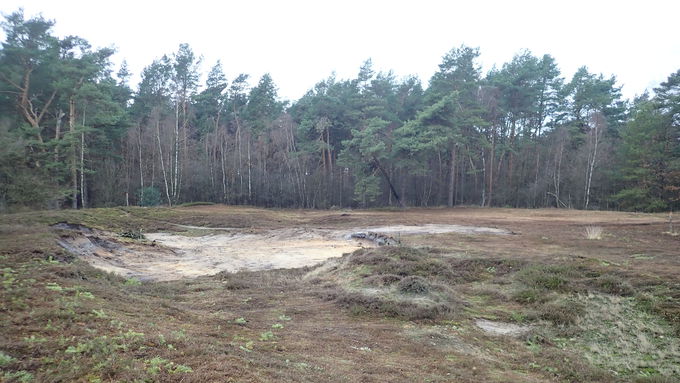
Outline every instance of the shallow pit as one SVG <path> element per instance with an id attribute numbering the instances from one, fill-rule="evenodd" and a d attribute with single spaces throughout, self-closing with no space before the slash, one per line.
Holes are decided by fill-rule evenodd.
<path id="1" fill-rule="evenodd" d="M 512 234 L 507 230 L 490 228 L 454 225 L 393 226 L 358 228 L 350 230 L 339 230 L 304 228 L 291 228 L 268 230 L 250 230 L 221 228 L 217 235 L 214 228 L 192 227 L 194 234 L 204 229 L 209 235 L 192 236 L 175 233 L 146 233 L 147 242 L 121 242 L 115 234 L 92 230 L 78 226 L 73 227 L 61 225 L 58 229 L 74 231 L 74 235 L 62 236 L 59 241 L 60 245 L 99 269 L 142 280 L 170 280 L 216 274 L 223 271 L 232 272 L 243 270 L 253 271 L 284 268 L 295 268 L 319 264 L 329 258 L 338 257 L 364 247 L 377 246 L 382 243 L 352 236 L 358 233 L 380 233 L 382 238 L 418 234 L 462 233 L 467 234 Z"/>

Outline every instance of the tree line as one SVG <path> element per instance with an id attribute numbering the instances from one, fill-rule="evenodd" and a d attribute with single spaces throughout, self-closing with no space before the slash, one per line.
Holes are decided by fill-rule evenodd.
<path id="1" fill-rule="evenodd" d="M 355 78 L 339 79 L 333 75 L 320 81 L 301 98 L 291 103 L 280 101 L 273 78 L 266 73 L 251 87 L 248 74 L 238 74 L 229 81 L 219 60 L 201 82 L 201 58 L 186 44 L 147 65 L 134 92 L 129 82 L 131 75 L 124 63 L 114 74 L 110 60 L 113 49 L 93 49 L 85 39 L 75 36 L 59 38 L 52 34 L 53 22 L 40 16 L 26 19 L 20 10 L 7 16 L 2 24 L 6 37 L 0 51 L 0 209 L 177 204 L 198 201 L 278 207 L 330 208 L 336 207 L 478 205 L 482 206 L 541 207 L 654 211 L 680 208 L 680 69 L 653 91 L 624 101 L 615 78 L 592 73 L 584 65 L 569 80 L 563 77 L 553 56 L 521 51 L 509 61 L 484 73 L 478 63 L 479 49 L 461 45 L 447 52 L 426 87 L 417 77 L 398 77 L 392 72 L 375 72 L 369 59 L 361 65 Z"/>

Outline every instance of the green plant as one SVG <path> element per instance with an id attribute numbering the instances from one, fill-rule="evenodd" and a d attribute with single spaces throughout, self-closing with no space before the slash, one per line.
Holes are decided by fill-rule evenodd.
<path id="1" fill-rule="evenodd" d="M 122 231 L 119 235 L 122 237 L 136 240 L 140 240 L 145 238 L 141 230 L 139 229 L 133 228 L 129 228 L 127 229 Z"/>
<path id="2" fill-rule="evenodd" d="M 572 274 L 572 270 L 566 266 L 546 265 L 536 265 L 524 269 L 517 273 L 517 279 L 528 287 L 537 289 L 558 290 L 566 287 L 568 282 L 567 278 Z"/>
<path id="3" fill-rule="evenodd" d="M 4 353 L 5 352 L 0 351 L 0 367 L 3 367 L 11 363 L 16 359 L 9 355 Z"/>
<path id="4" fill-rule="evenodd" d="M 104 309 L 96 310 L 97 309 L 92 309 L 92 314 L 97 318 L 103 319 L 108 317 L 104 311 Z"/>
<path id="5" fill-rule="evenodd" d="M 139 279 L 132 277 L 125 280 L 124 285 L 129 286 L 137 286 L 141 285 L 141 281 Z"/>
<path id="6" fill-rule="evenodd" d="M 33 379 L 33 375 L 27 371 L 21 370 L 22 371 L 10 372 L 6 372 L 3 376 L 3 380 L 9 382 L 14 381 L 22 383 L 27 383 L 32 381 Z"/>
<path id="7" fill-rule="evenodd" d="M 170 369 L 170 371 L 168 371 L 172 374 L 181 373 L 189 373 L 193 372 L 192 368 L 188 366 L 180 364 L 174 365 L 174 368 Z"/>
<path id="8" fill-rule="evenodd" d="M 45 288 L 52 291 L 61 292 L 63 291 L 63 289 L 59 284 L 52 282 L 50 282 L 46 284 Z"/>
<path id="9" fill-rule="evenodd" d="M 270 340 L 274 338 L 274 335 L 272 331 L 267 331 L 260 334 L 260 340 L 262 341 L 266 341 Z"/>
<path id="10" fill-rule="evenodd" d="M 80 291 L 76 293 L 77 298 L 78 297 L 88 299 L 93 299 L 95 298 L 93 294 L 91 292 L 85 291 Z"/>
<path id="11" fill-rule="evenodd" d="M 149 360 L 145 361 L 146 364 L 148 364 L 147 371 L 150 375 L 156 375 L 161 371 L 163 366 L 168 364 L 171 362 L 167 360 L 157 356 Z"/>
<path id="12" fill-rule="evenodd" d="M 184 373 L 189 373 L 193 372 L 192 368 L 188 366 L 180 364 L 176 364 L 173 362 L 163 358 L 157 356 L 144 362 L 148 365 L 147 372 L 151 375 L 157 375 L 164 369 L 171 374 Z"/>

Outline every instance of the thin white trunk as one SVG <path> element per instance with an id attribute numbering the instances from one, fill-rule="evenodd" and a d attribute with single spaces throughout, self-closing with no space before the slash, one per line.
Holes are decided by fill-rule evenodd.
<path id="1" fill-rule="evenodd" d="M 556 161 L 556 169 L 554 178 L 555 196 L 558 209 L 561 203 L 560 196 L 561 171 L 561 166 L 563 155 L 564 146 L 564 142 L 560 142 L 559 150 Z"/>
<path id="2" fill-rule="evenodd" d="M 249 203 L 252 203 L 252 191 L 251 160 L 251 153 L 250 136 L 248 140 L 247 153 L 248 175 L 248 193 Z"/>
<path id="3" fill-rule="evenodd" d="M 81 202 L 82 208 L 86 208 L 87 204 L 86 199 L 87 201 L 85 190 L 85 169 L 84 164 L 85 142 L 85 137 L 84 132 L 81 132 L 81 139 L 80 168 L 80 186 Z M 86 104 L 83 108 L 83 112 L 82 127 L 85 128 L 86 116 Z"/>
<path id="4" fill-rule="evenodd" d="M 83 209 L 87 207 L 85 191 L 85 177 L 84 160 L 85 144 L 85 140 L 84 131 L 81 134 L 81 141 L 80 164 L 80 187 L 81 203 Z"/>
<path id="5" fill-rule="evenodd" d="M 71 151 L 70 168 L 72 188 L 71 195 L 71 204 L 73 209 L 77 209 L 78 205 L 78 198 L 77 200 L 78 192 L 77 165 L 76 159 L 77 153 L 75 139 L 72 144 L 71 147 Z M 69 131 L 74 139 L 75 131 L 75 100 L 73 96 L 69 100 Z"/>
<path id="6" fill-rule="evenodd" d="M 226 143 L 222 142 L 220 154 L 221 163 L 222 179 L 223 196 L 222 197 L 223 201 L 226 202 L 227 200 L 227 181 L 226 166 L 225 162 L 226 152 Z"/>
<path id="7" fill-rule="evenodd" d="M 59 110 L 56 120 L 55 129 L 55 142 L 57 143 L 55 146 L 55 162 L 59 162 L 59 141 L 61 138 L 61 130 L 62 120 L 65 115 L 62 111 L 63 110 Z"/>
<path id="8" fill-rule="evenodd" d="M 176 103 L 175 112 L 175 142 L 174 149 L 174 173 L 171 179 L 172 189 L 172 197 L 175 202 L 177 201 L 179 172 L 179 151 L 180 147 L 179 132 L 179 103 Z"/>
<path id="9" fill-rule="evenodd" d="M 599 142 L 601 116 L 596 114 L 593 118 L 594 132 L 594 146 L 592 156 L 589 157 L 589 162 L 587 170 L 587 178 L 585 194 L 585 209 L 588 209 L 590 197 L 591 183 L 596 161 Z"/>
<path id="10" fill-rule="evenodd" d="M 164 163 L 160 134 L 160 122 L 157 122 L 157 143 L 158 141 L 159 154 L 164 182 L 165 186 L 165 191 L 169 207 L 172 206 L 172 203 L 169 189 L 168 180 Z"/>
<path id="11" fill-rule="evenodd" d="M 143 171 L 142 148 L 142 128 L 140 124 L 139 128 L 138 139 L 138 157 L 139 161 L 140 183 L 140 203 L 144 198 L 144 182 Z"/>

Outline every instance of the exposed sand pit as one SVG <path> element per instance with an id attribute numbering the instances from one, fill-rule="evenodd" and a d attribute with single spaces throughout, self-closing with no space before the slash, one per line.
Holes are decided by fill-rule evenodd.
<path id="1" fill-rule="evenodd" d="M 200 275 L 209 275 L 224 271 L 234 272 L 241 270 L 261 270 L 281 268 L 294 268 L 318 264 L 331 257 L 338 257 L 345 253 L 352 252 L 362 247 L 370 246 L 372 244 L 355 240 L 347 240 L 328 231 L 314 230 L 302 230 L 280 229 L 257 234 L 237 232 L 197 237 L 190 237 L 174 234 L 162 233 L 146 234 L 147 238 L 173 249 L 184 256 L 182 264 Z"/>
<path id="2" fill-rule="evenodd" d="M 293 268 L 315 265 L 329 258 L 352 252 L 362 247 L 376 246 L 385 242 L 356 238 L 357 233 L 380 233 L 379 239 L 395 235 L 455 233 L 472 234 L 512 234 L 507 230 L 490 228 L 454 225 L 393 226 L 339 230 L 303 228 L 266 230 L 255 232 L 245 232 L 241 229 L 220 228 L 224 233 L 201 236 L 187 236 L 179 234 L 161 233 L 146 234 L 147 239 L 153 241 L 154 245 L 138 243 L 120 243 L 114 235 L 72 225 L 72 227 L 60 226 L 56 228 L 75 231 L 76 235 L 61 237 L 60 245 L 98 268 L 128 277 L 134 277 L 143 280 L 170 280 L 216 274 L 223 271 L 234 272 L 241 270 L 262 270 L 282 268 Z M 215 230 L 213 228 L 191 227 L 195 229 Z"/>

